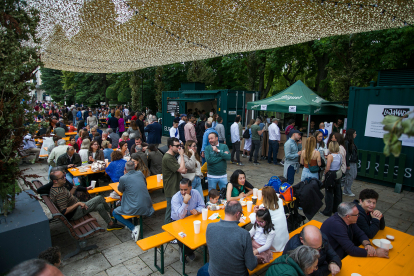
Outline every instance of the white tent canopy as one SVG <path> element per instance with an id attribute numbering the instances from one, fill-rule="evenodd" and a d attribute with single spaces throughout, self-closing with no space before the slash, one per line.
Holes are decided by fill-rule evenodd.
<path id="1" fill-rule="evenodd" d="M 130 71 L 148 67 L 216 57 L 226 54 L 272 48 L 295 44 L 330 36 L 401 27 L 414 22 L 414 1 L 408 0 L 334 1 L 300 0 L 190 0 L 186 1 L 168 0 L 28 0 L 29 6 L 40 10 L 41 21 L 37 30 L 42 40 L 42 57 L 45 67 L 69 71 L 103 73 Z"/>

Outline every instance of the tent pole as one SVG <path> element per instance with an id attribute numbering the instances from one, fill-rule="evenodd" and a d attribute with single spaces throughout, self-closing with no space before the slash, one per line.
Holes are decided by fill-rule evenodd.
<path id="1" fill-rule="evenodd" d="M 307 136 L 309 139 L 310 128 L 311 116 L 309 113 L 308 122 L 307 132 Z"/>

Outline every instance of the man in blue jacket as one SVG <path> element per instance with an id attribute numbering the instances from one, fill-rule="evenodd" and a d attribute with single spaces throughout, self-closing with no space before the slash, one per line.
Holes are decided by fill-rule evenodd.
<path id="1" fill-rule="evenodd" d="M 320 256 L 318 260 L 318 269 L 311 274 L 311 276 L 327 276 L 332 273 L 333 276 L 340 272 L 341 267 L 342 263 L 341 260 L 329 243 L 328 237 L 320 231 L 317 227 L 312 225 L 309 225 L 304 227 L 300 233 L 294 236 L 289 240 L 284 249 L 283 254 L 289 254 L 289 251 L 293 250 L 300 246 L 305 245 L 309 246 L 319 251 Z"/>
<path id="2" fill-rule="evenodd" d="M 356 224 L 359 214 L 358 208 L 354 203 L 348 202 L 342 202 L 338 207 L 338 212 L 326 220 L 321 227 L 321 232 L 327 236 L 330 244 L 340 258 L 342 259 L 348 255 L 356 257 L 375 257 L 373 256 L 388 258 L 388 250 L 380 248 L 375 249 L 371 244 L 368 238 L 362 230 Z M 362 244 L 364 248 L 358 246 Z"/>
<path id="3" fill-rule="evenodd" d="M 149 144 L 155 144 L 158 149 L 158 146 L 161 142 L 162 131 L 162 127 L 158 122 L 156 117 L 154 116 L 153 116 L 149 124 L 145 127 L 144 131 L 147 132 L 148 132 L 148 139 L 146 142 Z"/>
<path id="4" fill-rule="evenodd" d="M 358 227 L 367 235 L 369 239 L 373 239 L 379 230 L 383 230 L 385 227 L 385 221 L 383 215 L 379 210 L 375 210 L 376 204 L 379 196 L 377 192 L 371 189 L 365 189 L 360 192 L 359 199 L 354 201 L 359 211 L 359 216 L 357 222 Z"/>

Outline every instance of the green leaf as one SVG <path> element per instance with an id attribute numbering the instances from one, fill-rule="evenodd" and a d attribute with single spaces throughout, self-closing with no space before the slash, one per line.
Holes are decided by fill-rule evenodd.
<path id="1" fill-rule="evenodd" d="M 391 153 L 396 157 L 398 157 L 401 151 L 402 147 L 401 141 L 398 141 L 397 143 L 391 146 Z"/>
<path id="2" fill-rule="evenodd" d="M 395 124 L 398 120 L 401 120 L 401 118 L 396 116 L 388 115 L 387 117 L 386 115 L 381 123 L 385 125 L 391 124 Z"/>

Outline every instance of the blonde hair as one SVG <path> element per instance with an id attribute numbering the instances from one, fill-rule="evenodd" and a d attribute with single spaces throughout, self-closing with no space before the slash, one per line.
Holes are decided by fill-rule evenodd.
<path id="1" fill-rule="evenodd" d="M 338 153 L 339 151 L 339 143 L 335 141 L 331 141 L 329 144 L 329 149 L 330 153 Z"/>
<path id="2" fill-rule="evenodd" d="M 277 194 L 276 193 L 273 187 L 267 186 L 269 187 L 265 187 L 262 189 L 263 203 L 264 207 L 265 207 L 270 210 L 274 210 L 279 209 L 278 200 Z"/>
<path id="3" fill-rule="evenodd" d="M 316 141 L 315 137 L 311 136 L 312 137 L 307 138 L 305 147 L 305 151 L 304 160 L 306 163 L 310 163 L 312 156 L 313 153 L 316 147 Z"/>

